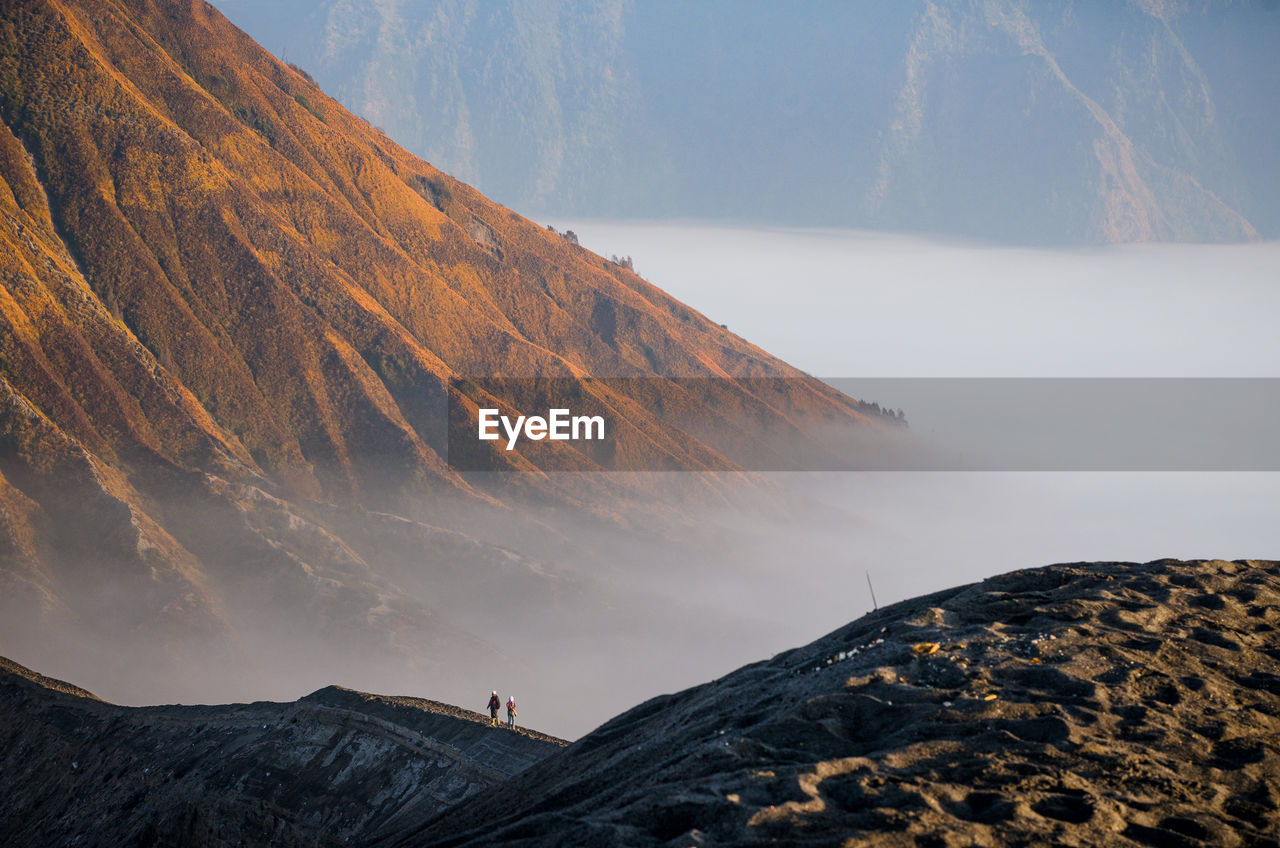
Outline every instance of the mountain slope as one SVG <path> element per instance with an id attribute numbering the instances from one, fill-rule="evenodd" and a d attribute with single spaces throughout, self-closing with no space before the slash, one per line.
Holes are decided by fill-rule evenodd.
<path id="1" fill-rule="evenodd" d="M 1016 0 L 921 0 L 893 4 L 820 0 L 801 9 L 759 2 L 608 2 L 470 3 L 458 0 L 424 2 L 219 0 L 218 6 L 259 40 L 311 71 L 339 100 L 383 127 L 412 150 L 508 203 L 562 217 L 702 218 L 794 225 L 878 227 L 1033 242 L 1228 241 L 1280 235 L 1277 174 L 1269 154 L 1280 138 L 1280 118 L 1273 107 L 1280 75 L 1275 52 L 1280 16 L 1267 0 L 1221 3 L 1153 2 L 1030 4 Z"/>
<path id="2" fill-rule="evenodd" d="M 78 845 L 342 845 L 391 831 L 495 786 L 557 750 L 564 743 L 536 732 L 489 728 L 487 717 L 424 700 L 375 696 L 329 687 L 290 704 L 262 703 L 209 707 L 155 707 L 132 709 L 105 704 L 84 691 L 38 675 L 6 660 L 0 660 L 0 714 L 3 720 L 0 778 L 5 800 L 0 808 L 0 838 L 7 844 Z"/>
<path id="3" fill-rule="evenodd" d="M 735 845 L 1275 845 L 1280 828 L 1280 563 L 1164 560 L 1143 565 L 1107 563 L 1060 565 L 1021 571 L 889 606 L 814 642 L 686 691 L 653 699 L 607 723 L 554 757 L 505 784 L 501 796 L 481 797 L 451 809 L 416 833 L 384 843 L 404 846 Z"/>
<path id="4" fill-rule="evenodd" d="M 812 422 L 866 425 L 862 407 L 740 339 L 629 272 L 518 216 L 405 152 L 262 49 L 201 0 L 23 0 L 0 7 L 0 578 L 0 636 L 11 651 L 44 663 L 69 656 L 92 686 L 147 670 L 169 699 L 226 697 L 192 657 L 221 666 L 242 683 L 274 686 L 318 656 L 347 679 L 383 663 L 419 673 L 500 661 L 494 610 L 457 603 L 496 582 L 540 610 L 586 591 L 561 566 L 582 548 L 520 504 L 559 505 L 608 532 L 655 501 L 636 481 L 554 480 L 539 473 L 465 478 L 446 463 L 448 428 L 484 404 L 516 407 L 530 397 L 485 394 L 469 378 L 555 377 L 567 393 L 618 418 L 611 449 L 658 468 L 729 468 L 761 442 L 733 421 L 740 416 L 774 432 L 801 434 Z M 497 471 L 601 467 L 591 451 L 551 443 L 519 456 L 483 447 L 481 467 Z M 679 417 L 691 409 L 725 425 L 686 433 Z M 608 383 L 592 377 L 660 378 L 656 383 Z M 745 378 L 783 378 L 766 393 Z M 710 378 L 679 385 L 671 377 Z"/>

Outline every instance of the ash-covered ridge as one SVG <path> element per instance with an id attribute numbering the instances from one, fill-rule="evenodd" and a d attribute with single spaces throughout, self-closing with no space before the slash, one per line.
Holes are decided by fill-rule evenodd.
<path id="1" fill-rule="evenodd" d="M 41 676 L 5 659 L 0 662 L 0 844 L 56 846 L 222 846 L 243 845 L 310 846 L 351 845 L 405 829 L 530 767 L 566 743 L 533 731 L 490 727 L 487 716 L 417 698 L 376 696 L 330 686 L 295 702 L 129 708 L 105 703 L 74 687 Z"/>
<path id="2" fill-rule="evenodd" d="M 1276 846 L 1280 816 L 1280 563 L 1164 560 L 1150 563 L 1077 563 L 1020 571 L 887 607 L 815 642 L 684 692 L 653 699 L 604 725 L 557 756 L 511 780 L 499 796 L 478 796 L 393 844 L 401 846 L 744 845 L 1003 845 Z"/>

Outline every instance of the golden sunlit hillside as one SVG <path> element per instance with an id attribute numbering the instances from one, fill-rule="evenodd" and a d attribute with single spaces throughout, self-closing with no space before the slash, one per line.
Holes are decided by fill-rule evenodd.
<path id="1" fill-rule="evenodd" d="M 522 516 L 469 545 L 451 532 L 501 525 L 512 497 L 567 504 L 613 521 L 606 483 L 553 486 L 542 474 L 520 475 L 508 492 L 459 474 L 447 462 L 447 423 L 487 403 L 507 408 L 521 399 L 478 389 L 471 378 L 557 378 L 586 407 L 616 416 L 611 452 L 637 465 L 662 469 L 733 468 L 770 433 L 802 433 L 811 425 L 866 424 L 868 408 L 797 372 L 618 265 L 499 205 L 406 152 L 320 91 L 305 74 L 273 58 L 204 2 L 7 2 L 0 13 L 0 237 L 4 244 L 0 298 L 0 567 L 9 630 L 39 641 L 120 639 L 181 670 L 186 644 L 246 651 L 249 629 L 285 651 L 316 639 L 264 622 L 259 607 L 300 614 L 340 651 L 423 652 L 436 637 L 488 648 L 438 624 L 438 606 L 389 582 L 378 558 L 408 558 L 428 569 L 472 561 L 508 563 L 485 542 L 522 543 L 543 533 Z M 589 449 L 550 442 L 520 456 L 495 447 L 477 463 L 486 470 L 600 467 Z"/>

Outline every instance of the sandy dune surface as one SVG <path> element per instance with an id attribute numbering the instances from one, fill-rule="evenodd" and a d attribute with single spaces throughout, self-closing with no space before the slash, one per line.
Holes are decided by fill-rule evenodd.
<path id="1" fill-rule="evenodd" d="M 640 705 L 505 785 L 501 798 L 484 796 L 453 809 L 399 845 L 849 845 L 904 846 L 1017 845 L 1276 846 L 1280 815 L 1280 563 L 1166 560 L 1144 564 L 1068 564 L 1015 572 L 881 609 L 812 644 L 734 672 L 717 681 Z"/>

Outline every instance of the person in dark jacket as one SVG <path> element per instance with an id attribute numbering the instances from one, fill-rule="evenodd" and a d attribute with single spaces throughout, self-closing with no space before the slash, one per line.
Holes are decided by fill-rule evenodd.
<path id="1" fill-rule="evenodd" d="M 491 715 L 491 726 L 497 726 L 498 713 L 501 706 L 501 702 L 496 690 L 492 690 L 488 705 Z"/>

